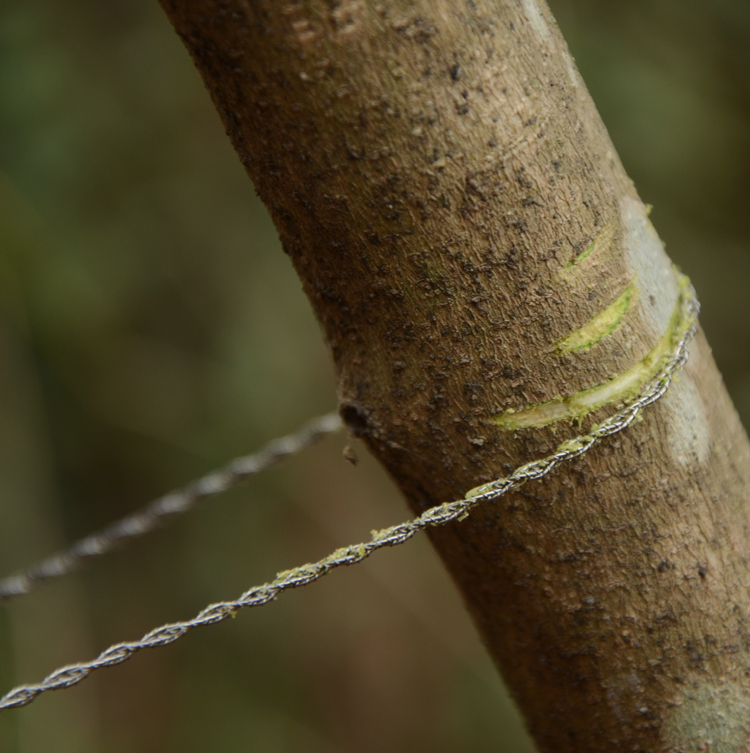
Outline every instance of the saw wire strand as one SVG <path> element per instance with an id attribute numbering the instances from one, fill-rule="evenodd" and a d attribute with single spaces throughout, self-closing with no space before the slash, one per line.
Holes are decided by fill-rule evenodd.
<path id="1" fill-rule="evenodd" d="M 192 619 L 163 625 L 151 631 L 138 640 L 120 643 L 109 647 L 93 660 L 65 666 L 48 675 L 41 683 L 16 687 L 0 699 L 0 710 L 27 705 L 44 692 L 67 688 L 79 683 L 95 670 L 124 662 L 143 649 L 164 646 L 177 640 L 196 627 L 222 622 L 244 608 L 261 606 L 272 601 L 284 591 L 312 583 L 336 568 L 361 562 L 377 550 L 402 544 L 424 529 L 464 519 L 476 505 L 494 500 L 529 481 L 544 477 L 560 464 L 575 459 L 587 452 L 602 439 L 622 431 L 632 424 L 642 410 L 663 396 L 671 384 L 675 371 L 684 365 L 688 357 L 688 345 L 695 333 L 699 305 L 692 286 L 684 285 L 680 299 L 683 329 L 665 366 L 647 385 L 637 398 L 627 404 L 588 433 L 562 443 L 553 454 L 517 468 L 509 475 L 471 490 L 464 499 L 446 503 L 431 508 L 415 519 L 372 533 L 370 541 L 341 548 L 322 560 L 279 573 L 273 581 L 248 589 L 238 599 L 211 604 Z"/>
<path id="2" fill-rule="evenodd" d="M 325 436 L 342 429 L 342 421 L 336 413 L 331 413 L 308 422 L 294 433 L 271 441 L 254 454 L 237 458 L 222 468 L 212 472 L 180 489 L 167 494 L 141 509 L 76 542 L 66 549 L 34 564 L 23 571 L 0 580 L 0 602 L 28 593 L 44 581 L 62 576 L 80 568 L 88 559 L 106 554 L 126 542 L 140 537 L 162 526 L 168 521 L 192 509 L 198 502 L 237 486 L 249 477 L 314 444 Z"/>

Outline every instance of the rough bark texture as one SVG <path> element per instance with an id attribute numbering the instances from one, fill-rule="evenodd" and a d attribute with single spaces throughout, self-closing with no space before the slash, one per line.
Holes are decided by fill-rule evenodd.
<path id="1" fill-rule="evenodd" d="M 342 416 L 388 470 L 417 513 L 551 451 L 581 427 L 570 419 L 534 426 L 546 413 L 520 411 L 606 382 L 637 366 L 666 337 L 678 296 L 676 276 L 622 167 L 547 7 L 533 0 L 309 0 L 287 4 L 271 0 L 161 0 L 194 59 L 247 170 L 268 207 L 325 332 L 337 365 Z M 431 535 L 542 751 L 750 751 L 750 582 L 747 493 L 750 469 L 749 447 L 702 335 L 698 334 L 687 369 L 666 396 L 637 425 L 563 470 Z M 584 427 L 612 412 L 611 404 L 578 418 Z"/>

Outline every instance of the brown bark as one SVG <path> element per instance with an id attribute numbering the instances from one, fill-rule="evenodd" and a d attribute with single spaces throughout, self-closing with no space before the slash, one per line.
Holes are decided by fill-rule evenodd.
<path id="1" fill-rule="evenodd" d="M 323 327 L 336 362 L 342 415 L 389 471 L 415 512 L 456 497 L 519 464 L 548 453 L 563 439 L 611 413 L 614 405 L 550 424 L 513 429 L 521 410 L 607 382 L 641 363 L 667 334 L 678 296 L 677 280 L 546 7 L 535 0 L 309 0 L 287 4 L 266 0 L 161 0 L 185 42 L 225 122 L 229 135 L 269 210 Z M 543 751 L 746 751 L 750 734 L 748 489 L 750 448 L 701 334 L 678 384 L 631 429 L 555 474 L 430 535 Z"/>

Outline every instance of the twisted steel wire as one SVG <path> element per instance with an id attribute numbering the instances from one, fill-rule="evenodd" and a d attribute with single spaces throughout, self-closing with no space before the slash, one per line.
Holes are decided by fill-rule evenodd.
<path id="1" fill-rule="evenodd" d="M 413 520 L 372 533 L 370 541 L 341 548 L 322 560 L 279 573 L 273 581 L 247 590 L 238 599 L 211 604 L 192 619 L 164 625 L 149 632 L 139 640 L 112 645 L 93 660 L 63 667 L 50 674 L 41 683 L 16 687 L 0 699 L 0 710 L 27 705 L 44 692 L 67 688 L 79 683 L 95 670 L 124 662 L 140 650 L 168 645 L 196 627 L 218 623 L 234 616 L 240 609 L 268 604 L 284 591 L 312 583 L 334 569 L 359 563 L 379 549 L 402 544 L 424 529 L 464 519 L 476 505 L 494 500 L 529 481 L 544 477 L 560 464 L 581 456 L 601 440 L 628 428 L 643 409 L 661 398 L 669 388 L 676 370 L 684 365 L 688 357 L 688 345 L 695 332 L 699 305 L 692 286 L 685 284 L 681 292 L 682 328 L 675 335 L 674 351 L 663 368 L 637 397 L 588 433 L 562 443 L 552 455 L 519 467 L 507 476 L 470 490 L 464 499 L 446 503 L 432 508 Z"/>
<path id="2" fill-rule="evenodd" d="M 221 469 L 212 472 L 180 489 L 167 494 L 141 509 L 72 544 L 69 548 L 33 564 L 25 570 L 0 580 L 0 602 L 29 592 L 43 581 L 62 576 L 81 567 L 86 560 L 103 555 L 128 541 L 147 534 L 194 507 L 198 502 L 237 486 L 249 477 L 314 444 L 325 436 L 342 428 L 342 421 L 336 413 L 331 413 L 308 422 L 294 433 L 271 441 L 256 453 L 235 459 Z"/>

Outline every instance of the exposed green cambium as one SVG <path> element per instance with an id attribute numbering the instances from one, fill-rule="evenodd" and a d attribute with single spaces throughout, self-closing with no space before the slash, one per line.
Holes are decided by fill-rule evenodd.
<path id="1" fill-rule="evenodd" d="M 596 251 L 600 251 L 607 247 L 614 238 L 616 228 L 614 224 L 610 224 L 605 226 L 601 232 L 596 237 L 586 249 L 567 264 L 567 270 L 578 264 L 590 256 Z"/>
<path id="2" fill-rule="evenodd" d="M 646 384 L 662 369 L 674 347 L 694 321 L 688 305 L 689 279 L 677 272 L 680 289 L 680 295 L 666 332 L 652 350 L 636 365 L 608 381 L 566 397 L 561 397 L 517 411 L 510 409 L 493 417 L 494 421 L 504 429 L 513 430 L 532 427 L 541 427 L 565 419 L 581 420 L 586 415 L 608 404 L 626 401 L 636 396 Z"/>
<path id="3" fill-rule="evenodd" d="M 584 326 L 572 332 L 556 344 L 555 348 L 561 355 L 580 350 L 588 350 L 616 330 L 625 314 L 629 309 L 636 298 L 637 290 L 635 282 L 631 282 L 617 299 L 603 311 L 593 318 Z"/>

